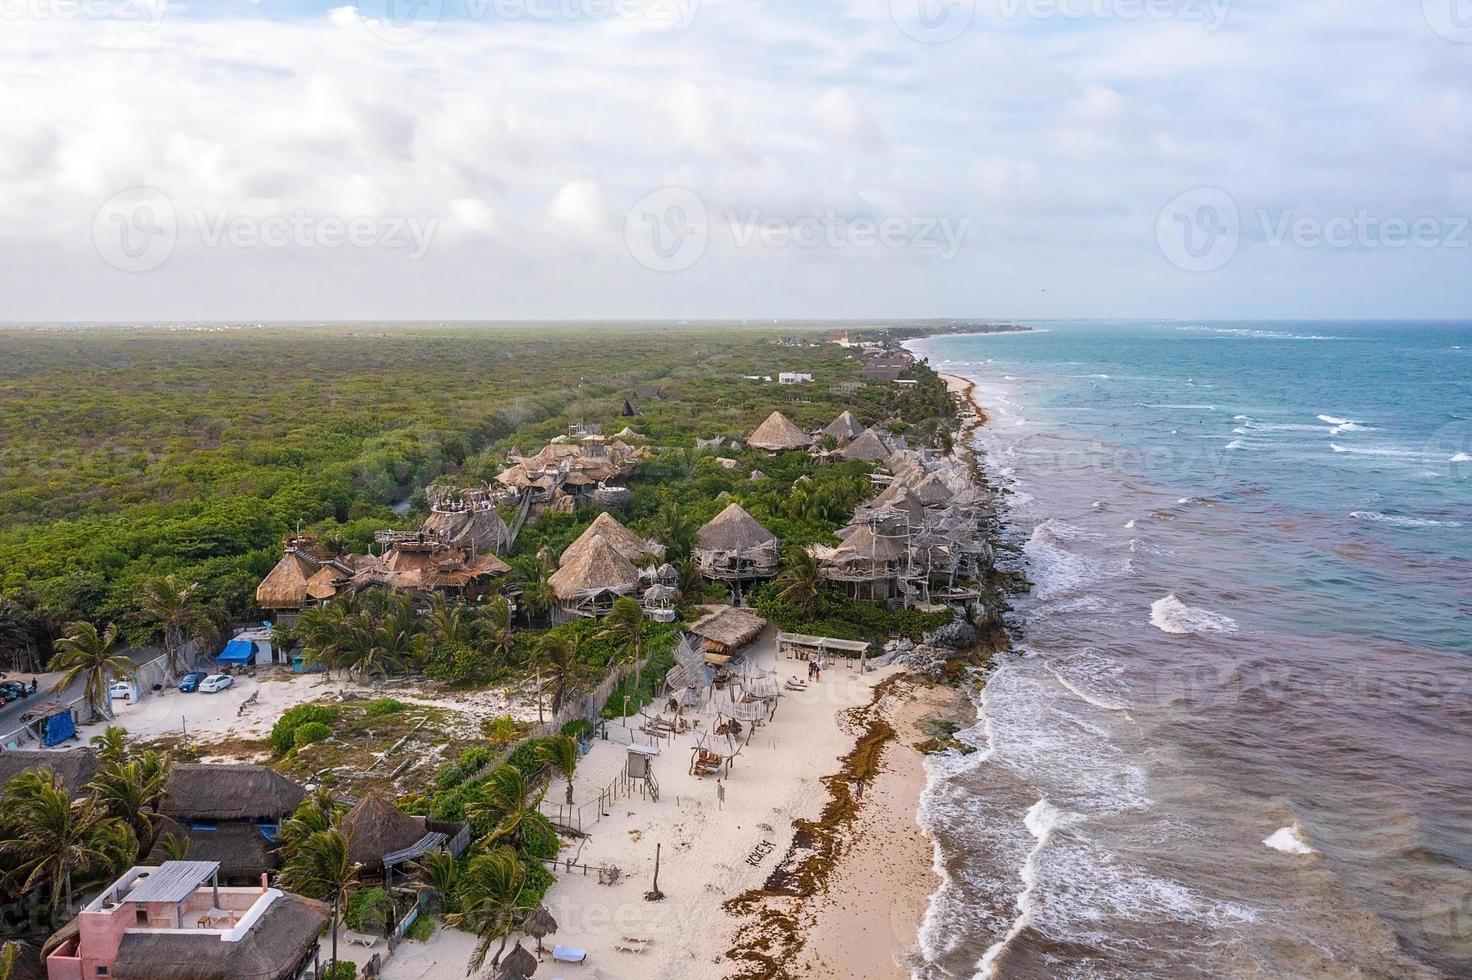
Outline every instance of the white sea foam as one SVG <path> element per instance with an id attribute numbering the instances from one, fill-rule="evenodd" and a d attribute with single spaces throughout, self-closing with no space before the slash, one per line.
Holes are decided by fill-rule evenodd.
<path id="1" fill-rule="evenodd" d="M 1442 521 L 1431 519 L 1387 514 L 1371 511 L 1356 511 L 1350 515 L 1353 519 L 1364 521 L 1404 527 L 1460 527 L 1464 526 L 1462 522 L 1452 521 Z"/>
<path id="2" fill-rule="evenodd" d="M 1125 528 L 1132 529 L 1136 527 L 1137 521 L 1133 519 L 1126 523 Z"/>
<path id="3" fill-rule="evenodd" d="M 1460 463 L 1472 462 L 1472 454 L 1468 454 L 1467 452 L 1458 452 L 1447 461 L 1451 462 Z"/>
<path id="4" fill-rule="evenodd" d="M 988 949 L 979 963 L 978 979 L 989 980 L 995 975 L 996 961 L 1011 940 L 1024 930 L 1031 921 L 1042 851 L 1055 830 L 1076 823 L 1082 819 L 1080 815 L 1058 810 L 1045 799 L 1040 799 L 1027 811 L 1023 823 L 1038 842 L 1028 856 L 1020 872 L 1020 877 L 1024 886 L 1016 901 L 1018 915 L 1003 938 Z"/>
<path id="5" fill-rule="evenodd" d="M 1240 426 L 1232 430 L 1233 434 L 1240 435 L 1247 435 L 1249 431 L 1246 427 Z"/>
<path id="6" fill-rule="evenodd" d="M 1239 625 L 1230 617 L 1204 609 L 1187 606 L 1176 594 L 1172 593 L 1152 604 L 1150 621 L 1153 626 L 1165 632 L 1180 635 L 1200 633 L 1232 633 L 1237 631 Z"/>
<path id="7" fill-rule="evenodd" d="M 1200 411 L 1217 411 L 1217 407 L 1213 405 L 1201 404 L 1151 404 L 1137 403 L 1141 407 L 1158 409 Z"/>
<path id="8" fill-rule="evenodd" d="M 1244 440 L 1238 439 L 1227 444 L 1225 448 L 1229 450 L 1235 450 L 1244 448 Z"/>
<path id="9" fill-rule="evenodd" d="M 1343 446 L 1337 443 L 1329 443 L 1332 451 L 1337 454 L 1345 454 L 1407 459 L 1418 459 L 1426 456 L 1423 451 L 1411 449 Z"/>
<path id="10" fill-rule="evenodd" d="M 1342 426 L 1352 424 L 1351 420 L 1338 417 L 1326 414 L 1321 414 L 1317 416 L 1318 420 L 1332 426 Z"/>
<path id="11" fill-rule="evenodd" d="M 1303 835 L 1301 827 L 1296 821 L 1291 826 L 1280 828 L 1262 842 L 1268 847 L 1288 854 L 1305 855 L 1316 853 L 1315 849 L 1308 844 Z"/>

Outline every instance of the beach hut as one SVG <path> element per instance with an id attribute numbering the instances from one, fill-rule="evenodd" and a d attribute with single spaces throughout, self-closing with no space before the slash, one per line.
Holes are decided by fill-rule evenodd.
<path id="1" fill-rule="evenodd" d="M 813 547 L 813 553 L 819 560 L 821 573 L 824 579 L 843 584 L 854 598 L 887 599 L 896 592 L 898 580 L 907 563 L 909 550 L 905 537 L 884 533 L 880 528 L 870 524 L 855 525 L 836 548 Z"/>
<path id="2" fill-rule="evenodd" d="M 854 439 L 866 430 L 858 422 L 850 411 L 845 410 L 831 422 L 821 431 L 820 435 L 828 436 L 840 441 Z"/>
<path id="3" fill-rule="evenodd" d="M 463 828 L 463 824 L 438 822 L 405 813 L 379 794 L 371 792 L 356 803 L 342 818 L 342 828 L 349 840 L 349 858 L 361 866 L 367 879 L 381 879 L 393 867 L 417 860 L 434 851 L 450 849 Z"/>
<path id="4" fill-rule="evenodd" d="M 606 512 L 598 515 L 589 526 L 561 555 L 559 564 L 566 565 L 573 561 L 591 542 L 593 538 L 601 536 L 633 564 L 661 560 L 666 550 L 664 546 L 654 541 L 640 537 Z"/>
<path id="5" fill-rule="evenodd" d="M 277 867 L 275 840 L 280 823 L 289 817 L 306 796 L 303 786 L 262 765 L 175 763 L 171 768 L 158 809 L 163 816 L 154 856 L 160 859 L 166 856 L 162 849 L 162 838 L 170 834 L 188 838 L 190 859 L 219 861 L 227 881 L 248 884 L 259 880 L 259 875 Z"/>
<path id="6" fill-rule="evenodd" d="M 858 436 L 836 451 L 836 455 L 845 460 L 876 461 L 885 460 L 892 451 L 875 429 L 871 428 L 865 430 Z"/>
<path id="7" fill-rule="evenodd" d="M 364 556 L 334 554 L 311 535 L 296 535 L 284 539 L 283 556 L 257 587 L 256 594 L 257 605 L 277 615 L 296 613 L 309 606 L 320 604 L 336 595 L 340 583 L 346 582 L 370 559 Z"/>
<path id="8" fill-rule="evenodd" d="M 749 646 L 767 625 L 767 620 L 752 611 L 723 605 L 704 615 L 689 627 L 689 633 L 698 638 L 701 646 L 707 653 L 729 658 Z"/>
<path id="9" fill-rule="evenodd" d="M 779 411 L 774 411 L 762 424 L 755 429 L 747 439 L 747 444 L 755 448 L 773 452 L 804 449 L 813 445 L 814 439 Z"/>
<path id="10" fill-rule="evenodd" d="M 738 504 L 733 502 L 697 532 L 695 556 L 700 573 L 708 579 L 734 584 L 739 590 L 741 583 L 769 578 L 777 575 L 779 540 Z"/>
<path id="11" fill-rule="evenodd" d="M 95 751 L 90 748 L 75 748 L 63 751 L 21 750 L 17 749 L 0 752 L 0 786 L 4 786 L 21 773 L 29 769 L 40 768 L 49 770 L 53 773 L 70 796 L 75 799 L 83 795 L 88 784 L 99 768 L 99 762 Z"/>
<path id="12" fill-rule="evenodd" d="M 485 505 L 472 509 L 437 509 L 432 511 L 422 528 L 424 532 L 454 546 L 470 549 L 478 554 L 485 553 L 499 554 L 510 546 L 510 530 L 493 507 Z"/>
<path id="13" fill-rule="evenodd" d="M 554 615 L 559 621 L 567 622 L 582 618 L 596 618 L 608 614 L 617 598 L 636 594 L 640 584 L 639 571 L 603 535 L 595 535 L 572 558 L 549 577 L 548 582 L 559 600 Z"/>

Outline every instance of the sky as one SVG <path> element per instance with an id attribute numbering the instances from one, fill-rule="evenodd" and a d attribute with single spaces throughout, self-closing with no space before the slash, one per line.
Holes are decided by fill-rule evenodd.
<path id="1" fill-rule="evenodd" d="M 611 318 L 1472 318 L 1472 0 L 365 0 L 346 6 L 291 0 L 0 0 L 0 321 L 407 320 Z"/>

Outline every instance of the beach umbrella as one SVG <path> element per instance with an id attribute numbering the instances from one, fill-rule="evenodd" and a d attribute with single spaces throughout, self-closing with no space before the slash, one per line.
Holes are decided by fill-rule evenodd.
<path id="1" fill-rule="evenodd" d="M 545 936 L 558 932 L 558 923 L 545 906 L 539 906 L 527 919 L 523 924 L 522 931 L 536 939 L 538 952 L 542 951 L 542 941 Z"/>
<path id="2" fill-rule="evenodd" d="M 526 980 L 534 974 L 538 965 L 537 957 L 523 948 L 518 940 L 512 952 L 504 958 L 496 975 L 498 980 Z"/>

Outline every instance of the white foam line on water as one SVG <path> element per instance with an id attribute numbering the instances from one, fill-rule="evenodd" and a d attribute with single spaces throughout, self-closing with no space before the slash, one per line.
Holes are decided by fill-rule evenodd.
<path id="1" fill-rule="evenodd" d="M 1308 855 L 1317 853 L 1315 849 L 1308 844 L 1298 823 L 1294 822 L 1291 826 L 1281 828 L 1262 841 L 1267 847 L 1287 854 L 1300 855 Z"/>
<path id="2" fill-rule="evenodd" d="M 1040 855 L 1055 830 L 1083 819 L 1078 814 L 1068 814 L 1058 810 L 1045 799 L 1039 799 L 1027 812 L 1023 820 L 1025 828 L 1039 841 L 1029 853 L 1019 873 L 1024 886 L 1016 901 L 1019 914 L 1003 938 L 988 949 L 979 962 L 976 980 L 991 980 L 995 974 L 997 960 L 1010 942 L 1032 922 L 1033 899 L 1040 869 Z"/>

